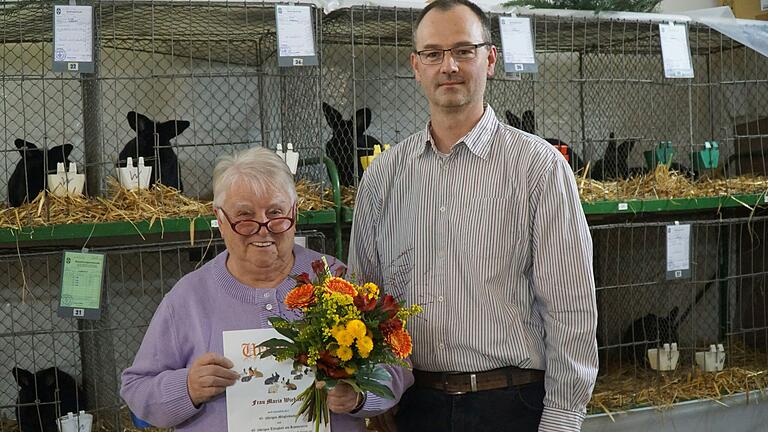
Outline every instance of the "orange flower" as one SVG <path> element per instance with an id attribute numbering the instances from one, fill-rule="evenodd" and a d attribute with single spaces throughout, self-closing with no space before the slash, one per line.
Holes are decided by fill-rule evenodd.
<path id="1" fill-rule="evenodd" d="M 406 329 L 400 329 L 392 332 L 386 336 L 386 342 L 392 349 L 395 355 L 402 359 L 408 357 L 412 351 L 412 341 L 410 336 Z"/>
<path id="2" fill-rule="evenodd" d="M 351 283 L 341 278 L 337 277 L 332 277 L 327 279 L 325 283 L 325 287 L 326 291 L 331 292 L 336 292 L 349 295 L 353 297 L 357 295 L 357 291 Z"/>
<path id="3" fill-rule="evenodd" d="M 314 286 L 310 284 L 304 284 L 296 287 L 288 293 L 285 299 L 285 303 L 290 309 L 303 308 L 315 303 Z"/>

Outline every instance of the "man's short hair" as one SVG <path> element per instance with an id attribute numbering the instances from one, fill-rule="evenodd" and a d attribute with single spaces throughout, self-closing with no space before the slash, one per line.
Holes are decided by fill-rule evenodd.
<path id="1" fill-rule="evenodd" d="M 477 5 L 471 1 L 467 0 L 434 0 L 427 5 L 421 12 L 417 18 L 413 28 L 412 40 L 412 44 L 415 50 L 416 48 L 416 34 L 419 26 L 426 14 L 435 9 L 443 11 L 448 11 L 458 6 L 466 6 L 475 14 L 480 21 L 482 26 L 482 42 L 486 43 L 491 43 L 491 32 L 488 18 L 484 11 Z"/>

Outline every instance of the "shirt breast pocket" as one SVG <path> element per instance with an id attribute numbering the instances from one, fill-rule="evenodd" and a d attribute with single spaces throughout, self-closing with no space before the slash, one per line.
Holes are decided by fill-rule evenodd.
<path id="1" fill-rule="evenodd" d="M 487 260 L 510 259 L 521 239 L 521 234 L 525 221 L 518 213 L 520 209 L 515 209 L 511 200 L 497 197 L 473 197 L 459 212 L 458 217 L 454 222 L 456 228 L 459 232 L 457 237 L 462 240 L 459 247 L 465 250 L 469 258 L 475 257 Z"/>

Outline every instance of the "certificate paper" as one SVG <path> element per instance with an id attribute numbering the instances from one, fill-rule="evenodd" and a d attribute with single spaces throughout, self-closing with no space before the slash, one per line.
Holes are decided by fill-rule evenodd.
<path id="1" fill-rule="evenodd" d="M 315 49 L 311 10 L 310 6 L 276 5 L 276 24 L 278 48 L 278 66 L 312 66 L 319 65 Z"/>
<path id="2" fill-rule="evenodd" d="M 687 28 L 684 24 L 671 24 L 659 24 L 663 63 L 665 77 L 670 78 L 693 78 L 694 74 L 688 41 Z"/>
<path id="3" fill-rule="evenodd" d="M 87 63 L 93 61 L 92 10 L 90 6 L 71 6 L 57 5 L 54 9 L 55 41 L 54 42 L 54 60 L 57 62 L 83 62 Z"/>
<path id="4" fill-rule="evenodd" d="M 306 432 L 314 432 L 314 424 L 295 417 L 301 403 L 294 403 L 296 397 L 314 381 L 314 374 L 309 368 L 301 367 L 294 369 L 292 360 L 277 363 L 273 357 L 261 359 L 259 344 L 271 338 L 283 338 L 275 329 L 254 329 L 252 330 L 228 331 L 223 332 L 224 355 L 235 364 L 234 370 L 241 374 L 239 381 L 226 389 L 228 432 L 271 432 L 275 431 Z M 330 423 L 321 431 L 330 431 Z"/>
<path id="5" fill-rule="evenodd" d="M 690 277 L 690 257 L 691 253 L 690 246 L 691 224 L 676 225 L 667 225 L 667 263 L 666 265 L 667 279 L 671 280 Z"/>

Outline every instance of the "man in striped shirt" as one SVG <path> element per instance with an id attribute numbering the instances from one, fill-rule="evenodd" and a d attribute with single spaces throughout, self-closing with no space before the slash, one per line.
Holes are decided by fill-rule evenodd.
<path id="1" fill-rule="evenodd" d="M 492 76 L 497 55 L 483 11 L 467 0 L 435 0 L 424 9 L 415 25 L 411 64 L 429 102 L 431 119 L 424 129 L 380 155 L 363 175 L 356 201 L 349 259 L 350 268 L 360 277 L 373 280 L 410 303 L 424 304 L 424 315 L 408 322 L 414 338 L 413 360 L 415 383 L 404 395 L 394 418 L 398 431 L 579 431 L 597 374 L 596 313 L 591 239 L 572 173 L 563 157 L 542 139 L 500 123 L 483 98 L 487 78 Z"/>

